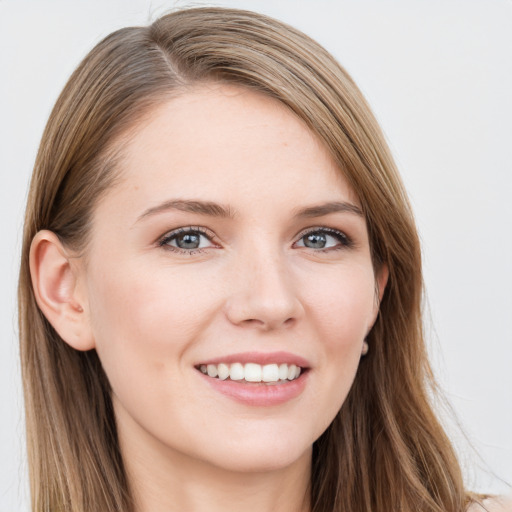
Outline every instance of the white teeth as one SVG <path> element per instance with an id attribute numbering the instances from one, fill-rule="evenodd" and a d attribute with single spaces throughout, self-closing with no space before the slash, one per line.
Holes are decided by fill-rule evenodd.
<path id="1" fill-rule="evenodd" d="M 230 367 L 230 379 L 233 380 L 243 380 L 244 378 L 244 368 L 241 363 L 232 363 Z"/>
<path id="2" fill-rule="evenodd" d="M 277 382 L 279 379 L 279 368 L 277 364 L 271 364 L 263 366 L 262 373 L 262 378 L 263 382 Z"/>
<path id="3" fill-rule="evenodd" d="M 228 366 L 229 365 L 223 364 L 222 363 L 218 365 L 218 375 L 219 379 L 224 380 L 228 378 L 230 374 L 230 370 Z"/>
<path id="4" fill-rule="evenodd" d="M 229 378 L 234 381 L 238 381 L 255 382 L 276 383 L 280 381 L 289 381 L 297 379 L 301 373 L 301 367 L 293 364 L 274 364 L 261 365 L 254 363 L 247 363 L 243 365 L 240 363 L 234 363 L 230 365 L 223 363 L 217 365 L 213 364 L 203 365 L 199 365 L 199 370 L 204 374 L 212 378 L 218 378 L 221 380 L 225 380 Z"/>
<path id="5" fill-rule="evenodd" d="M 244 376 L 246 381 L 251 382 L 261 382 L 262 378 L 262 369 L 261 365 L 252 363 L 247 363 L 244 367 Z"/>
<path id="6" fill-rule="evenodd" d="M 207 372 L 208 376 L 213 377 L 217 377 L 218 373 L 217 368 L 217 366 L 212 364 L 208 364 L 207 367 Z"/>

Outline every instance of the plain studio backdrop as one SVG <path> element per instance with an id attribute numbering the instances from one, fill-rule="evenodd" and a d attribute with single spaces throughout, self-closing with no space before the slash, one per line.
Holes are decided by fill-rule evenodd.
<path id="1" fill-rule="evenodd" d="M 361 87 L 383 128 L 410 195 L 422 239 L 427 295 L 426 333 L 434 369 L 455 415 L 441 414 L 458 449 L 469 484 L 476 490 L 509 493 L 512 480 L 512 25 L 512 1 L 508 0 L 323 0 L 232 0 L 213 3 L 264 12 L 305 31 L 332 52 Z M 0 0 L 0 233 L 1 237 L 0 336 L 0 512 L 29 511 L 25 455 L 21 384 L 18 359 L 15 295 L 24 205 L 33 162 L 46 119 L 68 76 L 91 47 L 113 30 L 129 25 L 145 24 L 171 8 L 213 4 L 209 3 L 130 0 L 77 1 Z"/>

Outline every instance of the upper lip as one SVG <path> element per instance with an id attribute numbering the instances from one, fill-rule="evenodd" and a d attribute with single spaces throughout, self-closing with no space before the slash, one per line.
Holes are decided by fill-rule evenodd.
<path id="1" fill-rule="evenodd" d="M 217 365 L 221 363 L 231 364 L 232 363 L 240 363 L 244 364 L 249 363 L 254 363 L 262 365 L 271 364 L 294 364 L 303 368 L 309 368 L 310 364 L 305 358 L 289 352 L 283 351 L 278 351 L 274 352 L 250 352 L 236 353 L 205 360 L 199 362 L 196 366 L 212 364 Z"/>

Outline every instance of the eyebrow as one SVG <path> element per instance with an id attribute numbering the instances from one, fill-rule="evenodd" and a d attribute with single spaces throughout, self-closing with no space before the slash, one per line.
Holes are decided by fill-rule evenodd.
<path id="1" fill-rule="evenodd" d="M 171 210 L 176 210 L 215 217 L 226 218 L 234 218 L 237 212 L 228 206 L 224 206 L 218 203 L 208 201 L 192 200 L 180 200 L 169 200 L 148 209 L 139 216 L 136 223 L 147 217 L 151 216 Z M 362 210 L 357 206 L 351 203 L 345 202 L 328 202 L 323 204 L 307 207 L 296 211 L 294 216 L 300 218 L 311 218 L 324 216 L 333 213 L 345 212 L 363 216 Z"/>
<path id="2" fill-rule="evenodd" d="M 298 211 L 295 216 L 297 217 L 306 218 L 321 217 L 332 213 L 345 212 L 355 214 L 359 216 L 363 216 L 363 210 L 354 204 L 347 202 L 328 202 L 323 204 L 304 208 Z"/>
<path id="3" fill-rule="evenodd" d="M 235 212 L 230 208 L 210 201 L 188 200 L 168 200 L 156 206 L 149 208 L 138 217 L 137 222 L 147 217 L 170 210 L 176 210 L 210 216 L 214 217 L 231 218 L 235 217 Z"/>

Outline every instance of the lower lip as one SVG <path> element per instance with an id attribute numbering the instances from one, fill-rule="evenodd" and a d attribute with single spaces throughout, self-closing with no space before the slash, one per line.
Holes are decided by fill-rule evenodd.
<path id="1" fill-rule="evenodd" d="M 281 384 L 249 383 L 213 378 L 198 372 L 201 377 L 216 391 L 238 402 L 246 405 L 264 407 L 283 404 L 295 398 L 301 394 L 305 387 L 309 373 L 310 372 L 306 371 L 293 381 L 286 381 Z"/>

